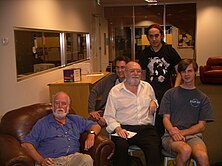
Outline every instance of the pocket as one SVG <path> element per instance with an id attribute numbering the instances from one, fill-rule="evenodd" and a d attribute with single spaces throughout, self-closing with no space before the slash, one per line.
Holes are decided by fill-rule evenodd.
<path id="1" fill-rule="evenodd" d="M 150 104 L 151 99 L 149 95 L 145 95 L 140 98 L 141 104 L 143 106 L 148 108 Z"/>

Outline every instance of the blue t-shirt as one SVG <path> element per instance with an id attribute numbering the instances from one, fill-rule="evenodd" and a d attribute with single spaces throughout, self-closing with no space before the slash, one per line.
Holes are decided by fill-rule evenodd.
<path id="1" fill-rule="evenodd" d="M 53 116 L 53 114 L 49 114 L 49 115 L 44 117 L 38 121 L 37 122 L 33 127 L 30 133 L 26 136 L 22 142 L 27 142 L 31 143 L 44 158 L 48 157 L 53 158 L 64 156 L 75 153 L 80 151 L 80 141 L 79 143 L 80 134 L 89 129 L 92 125 L 96 124 L 96 123 L 90 120 L 89 120 L 77 115 L 70 115 L 72 114 L 67 115 L 66 124 L 62 125 L 56 122 Z"/>

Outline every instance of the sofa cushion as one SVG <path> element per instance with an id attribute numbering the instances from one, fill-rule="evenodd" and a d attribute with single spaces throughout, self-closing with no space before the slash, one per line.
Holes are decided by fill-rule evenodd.
<path id="1" fill-rule="evenodd" d="M 205 72 L 204 71 L 204 76 L 207 77 L 213 77 L 222 78 L 222 70 L 210 70 Z"/>
<path id="2" fill-rule="evenodd" d="M 211 66 L 211 69 L 214 70 L 222 70 L 222 66 Z"/>

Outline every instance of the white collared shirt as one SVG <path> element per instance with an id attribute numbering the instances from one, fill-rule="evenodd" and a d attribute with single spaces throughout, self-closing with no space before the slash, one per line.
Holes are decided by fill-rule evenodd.
<path id="1" fill-rule="evenodd" d="M 103 118 L 104 117 L 107 123 L 107 131 L 110 133 L 114 131 L 116 127 L 120 127 L 120 124 L 125 125 L 143 125 L 152 124 L 153 120 L 153 115 L 149 113 L 149 109 L 150 101 L 153 100 L 158 104 L 152 87 L 149 83 L 146 82 L 141 80 L 139 85 L 138 88 L 137 95 L 136 95 L 128 90 L 126 88 L 124 84 L 125 81 L 113 87 L 110 92 L 108 97 L 104 114 Z"/>

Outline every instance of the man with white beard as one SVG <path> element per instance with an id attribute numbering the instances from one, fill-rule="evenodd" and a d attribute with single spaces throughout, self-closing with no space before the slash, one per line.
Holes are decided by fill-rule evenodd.
<path id="1" fill-rule="evenodd" d="M 84 131 L 88 131 L 89 133 L 85 142 L 85 150 L 89 149 L 94 145 L 95 137 L 100 131 L 100 126 L 95 122 L 86 119 L 77 115 L 72 114 L 68 114 L 70 106 L 70 98 L 65 92 L 59 92 L 53 96 L 52 100 L 53 110 L 52 108 L 53 113 L 46 116 L 36 122 L 31 131 L 24 139 L 22 142 L 22 146 L 32 158 L 36 161 L 36 165 L 46 166 L 65 165 L 76 165 L 78 162 L 78 166 L 93 166 L 93 160 L 90 155 L 80 153 L 80 144 L 79 142 L 80 134 L 84 132 Z"/>
<path id="2" fill-rule="evenodd" d="M 140 147 L 143 151 L 145 155 L 146 161 L 146 165 L 153 166 L 160 166 L 161 159 L 160 158 L 160 138 L 155 127 L 153 125 L 153 115 L 156 111 L 158 104 L 153 89 L 149 83 L 141 80 L 141 68 L 139 64 L 133 61 L 127 63 L 125 70 L 125 80 L 112 88 L 109 94 L 104 114 L 104 118 L 107 122 L 107 126 L 106 130 L 110 133 L 116 133 L 111 138 L 116 146 L 116 151 L 114 155 L 113 166 L 127 166 L 131 164 L 128 158 L 128 147 L 131 145 L 136 145 Z M 131 132 L 137 133 L 132 137 Z"/>

